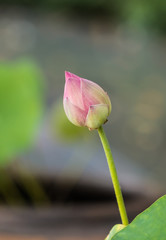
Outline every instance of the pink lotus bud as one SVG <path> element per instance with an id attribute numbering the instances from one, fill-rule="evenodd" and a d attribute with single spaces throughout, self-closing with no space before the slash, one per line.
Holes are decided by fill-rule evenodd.
<path id="1" fill-rule="evenodd" d="M 107 94 L 100 86 L 93 82 L 79 77 L 69 72 L 65 72 L 66 83 L 65 84 L 63 104 L 64 104 L 64 109 L 67 116 L 70 121 L 74 124 L 78 126 L 85 126 L 89 128 L 90 129 L 96 129 L 100 127 L 101 125 L 107 121 L 107 118 L 111 111 L 111 103 L 109 98 Z"/>

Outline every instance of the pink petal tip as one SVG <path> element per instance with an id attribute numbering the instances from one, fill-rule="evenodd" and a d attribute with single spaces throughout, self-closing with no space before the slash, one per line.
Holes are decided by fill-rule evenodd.
<path id="1" fill-rule="evenodd" d="M 79 79 L 80 81 L 80 77 L 74 74 L 67 71 L 65 71 L 65 78 L 67 82 L 68 80 L 68 79 L 72 78 Z"/>

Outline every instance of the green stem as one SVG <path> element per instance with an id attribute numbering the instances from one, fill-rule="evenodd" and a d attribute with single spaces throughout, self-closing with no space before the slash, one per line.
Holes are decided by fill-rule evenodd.
<path id="1" fill-rule="evenodd" d="M 124 202 L 120 186 L 116 170 L 113 158 L 109 144 L 109 143 L 102 127 L 102 125 L 98 130 L 99 135 L 104 149 L 108 164 L 110 172 L 116 197 L 121 218 L 122 222 L 122 224 L 127 225 L 129 224 L 128 219 Z"/>

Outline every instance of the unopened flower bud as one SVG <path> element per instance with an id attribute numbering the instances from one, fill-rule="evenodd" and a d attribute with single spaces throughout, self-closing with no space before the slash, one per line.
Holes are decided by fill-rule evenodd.
<path id="1" fill-rule="evenodd" d="M 65 72 L 66 83 L 65 84 L 63 104 L 64 104 L 64 109 L 67 116 L 70 121 L 74 124 L 78 126 L 85 126 L 89 128 L 90 129 L 96 129 L 100 127 L 101 125 L 107 121 L 107 118 L 111 111 L 111 103 L 109 98 L 107 94 L 100 86 L 93 82 L 86 79 L 81 78 L 69 72 Z"/>

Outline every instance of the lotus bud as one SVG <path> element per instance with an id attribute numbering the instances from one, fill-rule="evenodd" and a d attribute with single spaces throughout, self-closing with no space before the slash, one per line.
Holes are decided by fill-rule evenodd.
<path id="1" fill-rule="evenodd" d="M 66 82 L 65 83 L 63 103 L 64 105 L 64 109 L 67 116 L 70 121 L 77 126 L 85 126 L 89 128 L 90 130 L 94 129 L 98 129 L 101 125 L 107 121 L 107 118 L 111 111 L 111 103 L 109 98 L 107 94 L 100 86 L 93 82 L 83 78 L 81 78 L 76 75 L 69 72 L 65 72 L 65 78 Z"/>

